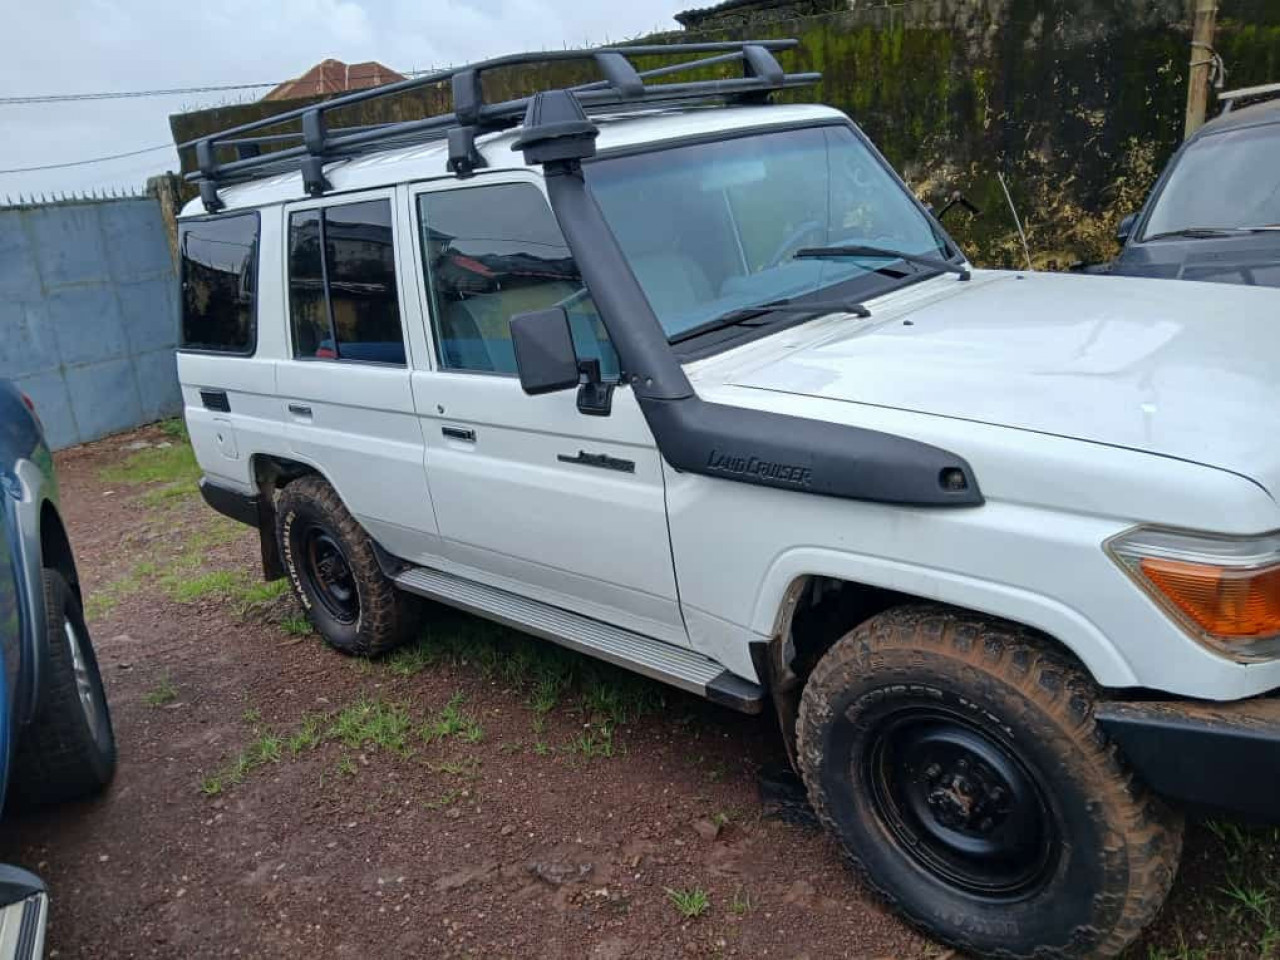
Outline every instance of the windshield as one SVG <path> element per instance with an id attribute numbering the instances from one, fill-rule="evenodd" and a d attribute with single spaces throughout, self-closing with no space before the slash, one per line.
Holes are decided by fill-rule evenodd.
<path id="1" fill-rule="evenodd" d="M 1196 228 L 1247 228 L 1280 225 L 1280 123 L 1210 135 L 1190 145 L 1175 166 L 1159 195 L 1144 231 L 1144 240 L 1158 235 Z"/>
<path id="2" fill-rule="evenodd" d="M 860 280 L 870 291 L 883 285 L 884 278 L 870 271 L 885 267 L 898 276 L 913 275 L 925 269 L 890 258 L 794 259 L 801 248 L 861 244 L 944 259 L 952 254 L 947 241 L 898 180 L 847 126 L 825 126 L 760 134 L 607 159 L 584 166 L 592 191 L 668 338 L 734 310 L 811 293 L 847 280 Z M 860 296 L 860 286 L 852 285 L 841 295 Z"/>

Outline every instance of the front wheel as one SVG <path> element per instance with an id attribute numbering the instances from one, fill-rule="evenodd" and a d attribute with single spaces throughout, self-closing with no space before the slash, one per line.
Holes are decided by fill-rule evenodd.
<path id="1" fill-rule="evenodd" d="M 925 932 L 970 954 L 1011 958 L 1112 957 L 1131 941 L 1157 913 L 1173 881 L 1181 848 L 1182 820 L 1132 779 L 1093 721 L 1093 691 L 1081 672 L 1027 629 L 940 607 L 895 608 L 871 619 L 837 642 L 816 667 L 803 693 L 798 729 L 799 764 L 815 808 L 866 882 Z"/>
<path id="2" fill-rule="evenodd" d="M 19 806 L 28 806 L 77 799 L 101 792 L 113 778 L 116 765 L 116 745 L 102 680 L 78 598 L 61 574 L 48 569 L 43 571 L 44 598 L 46 611 L 45 664 L 41 679 L 36 713 L 29 725 L 21 731 L 15 758 L 15 775 L 10 793 Z"/>

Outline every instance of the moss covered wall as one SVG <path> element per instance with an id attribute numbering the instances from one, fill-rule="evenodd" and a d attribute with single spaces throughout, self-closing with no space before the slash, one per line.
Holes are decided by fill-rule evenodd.
<path id="1" fill-rule="evenodd" d="M 796 36 L 802 47 L 784 57 L 787 68 L 820 70 L 825 77 L 818 87 L 786 94 L 790 100 L 818 99 L 844 110 L 857 121 L 922 197 L 939 204 L 952 189 L 960 189 L 984 211 L 978 219 L 956 210 L 946 224 L 977 263 L 1011 265 L 1022 261 L 1016 234 L 996 173 L 1003 172 L 1023 218 L 1038 266 L 1108 258 L 1116 251 L 1112 235 L 1119 218 L 1136 207 L 1181 137 L 1189 50 L 1188 0 L 910 0 L 818 16 L 664 34 L 650 41 L 664 41 Z M 1280 81 L 1280 0 L 1223 0 L 1217 46 L 1227 62 L 1229 87 Z M 179 142 L 278 109 L 278 104 L 258 103 L 173 117 L 172 127 Z M 397 119 L 442 106 L 441 97 L 420 95 L 346 111 L 332 125 Z M 582 79 L 582 72 L 558 68 L 511 72 L 493 78 L 488 97 L 514 96 L 538 87 Z"/>

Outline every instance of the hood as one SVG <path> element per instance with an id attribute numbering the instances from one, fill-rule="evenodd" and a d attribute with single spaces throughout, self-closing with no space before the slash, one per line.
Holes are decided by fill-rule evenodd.
<path id="1" fill-rule="evenodd" d="M 1138 243 L 1130 243 L 1111 266 L 1110 273 L 1114 275 L 1208 281 L 1223 283 L 1280 287 L 1280 230 L 1234 236 L 1193 239 L 1170 238 Z"/>
<path id="2" fill-rule="evenodd" d="M 1055 435 L 1149 452 L 1229 470 L 1258 482 L 1275 497 L 1280 490 L 1280 290 L 1216 284 L 1073 275 L 977 271 L 968 283 L 941 278 L 909 291 L 871 302 L 872 318 L 832 317 L 766 338 L 729 355 L 717 378 L 735 386 L 880 406 Z"/>

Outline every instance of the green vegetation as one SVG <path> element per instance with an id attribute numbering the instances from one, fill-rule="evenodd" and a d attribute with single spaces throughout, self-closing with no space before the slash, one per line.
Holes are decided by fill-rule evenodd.
<path id="1" fill-rule="evenodd" d="M 152 707 L 161 707 L 173 702 L 178 699 L 178 688 L 166 673 L 161 678 L 155 687 L 148 691 L 144 697 L 145 705 Z"/>
<path id="2" fill-rule="evenodd" d="M 588 759 L 599 758 L 610 758 L 614 756 L 613 727 L 607 722 L 598 726 L 590 726 L 570 742 L 570 749 Z"/>
<path id="3" fill-rule="evenodd" d="M 107 482 L 137 485 L 155 483 L 188 483 L 194 487 L 201 474 L 192 447 L 184 440 L 165 447 L 151 446 L 132 452 L 122 461 L 103 468 L 99 474 L 100 479 Z"/>
<path id="4" fill-rule="evenodd" d="M 181 603 L 188 603 L 211 597 L 228 597 L 242 587 L 243 574 L 236 571 L 213 571 L 188 577 L 176 576 L 164 579 L 172 598 Z"/>
<path id="5" fill-rule="evenodd" d="M 181 417 L 164 420 L 157 425 L 166 436 L 174 440 L 189 444 L 189 436 L 185 422 Z"/>
<path id="6" fill-rule="evenodd" d="M 687 889 L 664 888 L 667 897 L 675 907 L 680 916 L 685 919 L 694 919 L 705 913 L 711 904 L 708 893 L 699 886 Z"/>
<path id="7" fill-rule="evenodd" d="M 385 751 L 402 758 L 413 757 L 413 745 L 419 740 L 427 744 L 453 739 L 466 743 L 478 743 L 484 735 L 480 724 L 462 709 L 463 697 L 455 695 L 426 722 L 417 721 L 405 704 L 376 697 L 366 696 L 335 712 L 306 714 L 290 729 L 274 729 L 263 721 L 262 713 L 256 708 L 245 709 L 240 719 L 253 729 L 254 739 L 227 764 L 201 783 L 200 788 L 208 796 L 220 794 L 232 785 L 241 783 L 250 772 L 267 763 L 276 763 L 315 750 L 328 742 L 340 744 L 344 752 L 338 766 L 339 774 L 354 775 L 359 769 L 349 758 L 347 751 Z M 448 759 L 427 765 L 434 772 L 465 779 L 476 778 L 481 760 L 472 754 L 458 759 Z"/>
<path id="8" fill-rule="evenodd" d="M 443 610 L 428 633 L 381 662 L 383 669 L 397 677 L 411 677 L 439 662 L 475 670 L 485 679 L 503 684 L 524 695 L 524 702 L 533 712 L 534 753 L 542 757 L 555 752 L 544 738 L 550 713 L 563 706 L 580 718 L 584 730 L 565 745 L 568 752 L 590 758 L 608 758 L 620 752 L 614 735 L 619 729 L 663 708 L 666 691 L 661 685 L 628 672 L 487 622 Z M 484 735 L 478 723 L 464 729 L 453 729 L 465 715 L 458 711 L 460 698 L 424 727 L 422 737 L 428 741 L 457 735 L 474 742 Z"/>
<path id="9" fill-rule="evenodd" d="M 447 807 L 454 803 L 461 795 L 460 789 L 451 789 L 431 800 L 425 801 L 423 805 L 427 810 L 435 810 Z"/>
<path id="10" fill-rule="evenodd" d="M 328 732 L 329 736 L 340 740 L 346 747 L 356 749 L 368 745 L 387 750 L 403 756 L 408 753 L 408 743 L 413 724 L 406 707 L 401 704 L 376 699 L 363 699 L 339 712 Z"/>
<path id="11" fill-rule="evenodd" d="M 735 891 L 734 895 L 730 904 L 730 911 L 736 916 L 744 916 L 749 913 L 752 907 L 749 893 L 742 887 L 738 887 Z"/>
<path id="12" fill-rule="evenodd" d="M 282 756 L 283 740 L 274 734 L 262 733 L 237 755 L 231 763 L 215 774 L 205 778 L 200 785 L 201 791 L 207 796 L 215 796 L 220 794 L 230 786 L 241 783 L 250 772 L 267 763 L 278 763 Z"/>
<path id="13" fill-rule="evenodd" d="M 387 669 L 396 676 L 407 677 L 414 676 L 435 663 L 437 659 L 437 653 L 429 643 L 419 642 L 401 648 L 388 657 L 385 662 Z"/>
<path id="14" fill-rule="evenodd" d="M 306 636 L 315 633 L 310 622 L 303 613 L 292 613 L 279 622 L 279 626 L 286 633 L 293 636 Z"/>
<path id="15" fill-rule="evenodd" d="M 457 738 L 469 743 L 475 743 L 484 739 L 484 732 L 481 724 L 461 708 L 466 698 L 460 694 L 455 694 L 441 710 L 428 722 L 420 728 L 420 738 L 427 744 L 452 737 Z"/>

